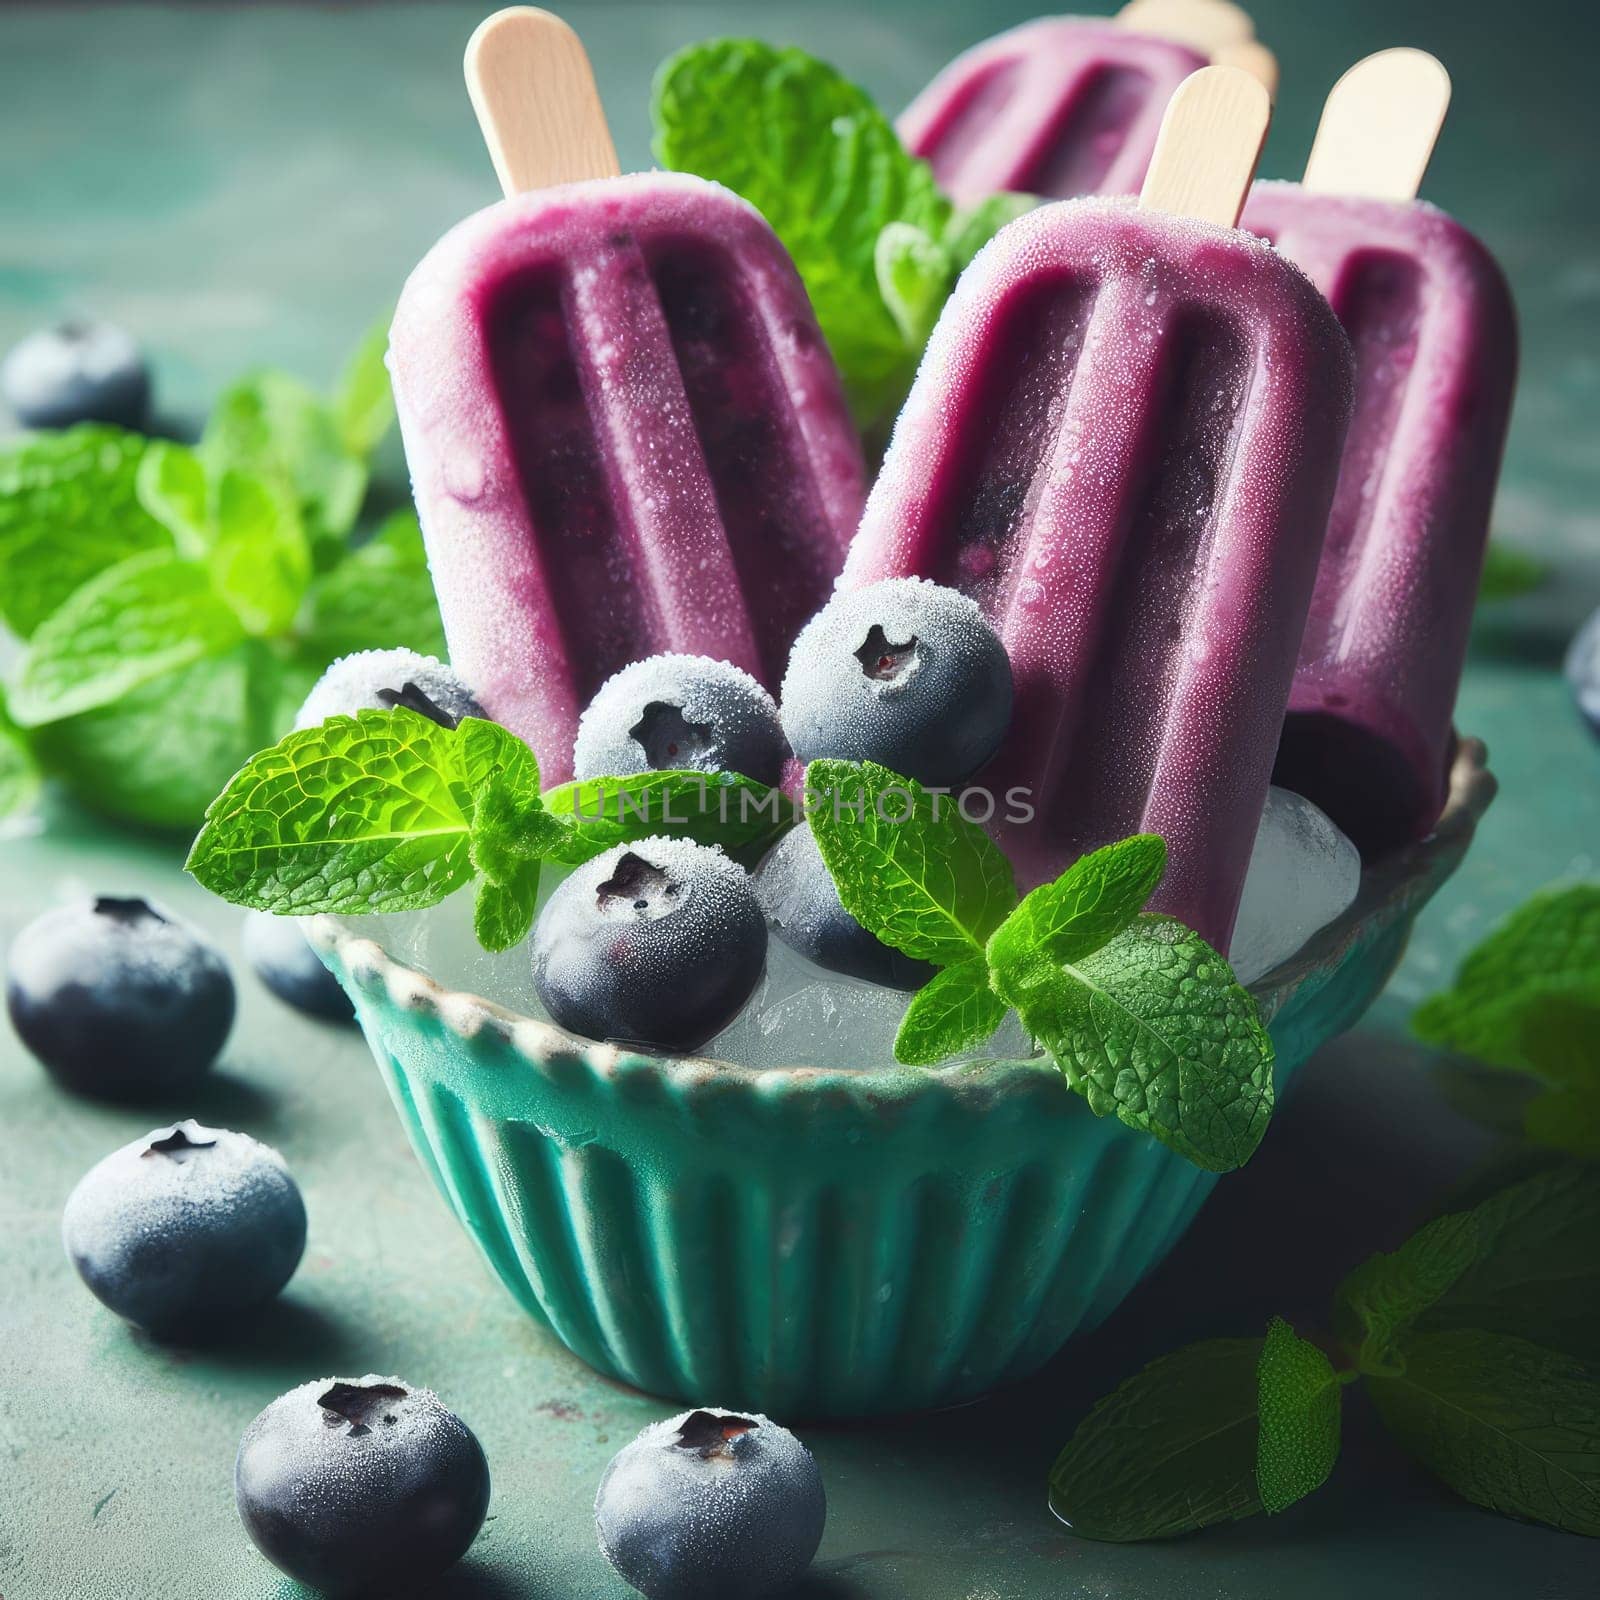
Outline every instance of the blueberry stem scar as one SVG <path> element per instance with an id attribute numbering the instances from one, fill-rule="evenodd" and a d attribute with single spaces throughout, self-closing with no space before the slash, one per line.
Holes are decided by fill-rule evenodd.
<path id="1" fill-rule="evenodd" d="M 899 676 L 916 651 L 918 640 L 914 633 L 905 643 L 893 643 L 889 641 L 882 626 L 875 623 L 869 631 L 865 642 L 854 652 L 867 677 L 882 681 L 889 681 Z"/>

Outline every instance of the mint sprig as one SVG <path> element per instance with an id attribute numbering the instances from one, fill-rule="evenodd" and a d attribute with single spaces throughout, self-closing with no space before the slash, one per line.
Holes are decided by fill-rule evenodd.
<path id="1" fill-rule="evenodd" d="M 957 214 L 925 163 L 906 152 L 889 120 L 865 92 L 830 66 L 800 50 L 743 39 L 716 39 L 684 48 L 663 62 L 656 75 L 652 101 L 655 152 L 662 165 L 721 182 L 761 210 L 795 261 L 841 373 L 859 424 L 867 426 L 894 411 L 955 279 L 982 241 L 1033 201 L 1012 195 Z"/>
<path id="2" fill-rule="evenodd" d="M 42 776 L 25 734 L 9 716 L 4 701 L 0 699 L 0 828 L 31 812 L 38 798 L 42 785 Z"/>
<path id="3" fill-rule="evenodd" d="M 581 786 L 565 785 L 542 796 L 536 756 L 501 725 L 471 717 L 449 728 L 404 707 L 330 719 L 317 727 L 292 732 L 248 761 L 211 805 L 186 867 L 204 887 L 234 903 L 282 914 L 358 914 L 425 909 L 475 880 L 474 927 L 485 949 L 506 950 L 526 938 L 535 916 L 543 862 L 577 864 L 625 840 L 667 833 L 735 847 L 759 836 L 719 803 L 729 791 L 750 796 L 769 830 L 788 805 L 766 805 L 767 791 L 747 779 L 725 782 L 692 772 L 651 773 L 644 779 L 596 780 L 634 798 L 622 816 L 579 815 L 574 805 Z"/>
<path id="4" fill-rule="evenodd" d="M 1569 1161 L 1490 1195 L 1473 1209 L 1439 1216 L 1392 1254 L 1375 1256 L 1352 1272 L 1338 1291 L 1335 1329 L 1352 1365 L 1340 1370 L 1320 1347 L 1274 1318 L 1265 1340 L 1210 1340 L 1156 1361 L 1095 1407 L 1063 1450 L 1050 1478 L 1051 1506 L 1077 1533 L 1101 1539 L 1167 1538 L 1255 1512 L 1281 1510 L 1325 1482 L 1338 1457 L 1342 1387 L 1363 1381 L 1394 1440 L 1458 1493 L 1490 1510 L 1600 1537 L 1600 1347 L 1592 1316 L 1600 1281 L 1600 1168 Z"/>
<path id="5" fill-rule="evenodd" d="M 317 727 L 294 731 L 249 762 L 213 803 L 185 866 L 203 886 L 227 900 L 279 914 L 304 914 L 312 910 L 351 914 L 422 909 L 436 903 L 473 876 L 470 849 L 475 798 L 470 789 L 461 730 L 445 728 L 416 712 L 400 709 L 333 718 Z"/>
<path id="6" fill-rule="evenodd" d="M 1373 1401 L 1388 1430 L 1405 1449 L 1457 1493 L 1489 1510 L 1600 1538 L 1600 1379 L 1592 1368 L 1518 1337 L 1467 1328 L 1418 1335 L 1407 1343 L 1403 1368 L 1370 1381 Z"/>
<path id="7" fill-rule="evenodd" d="M 1010 862 L 983 829 L 963 818 L 953 797 L 936 794 L 876 763 L 821 760 L 810 763 L 805 774 L 808 821 L 846 910 L 878 937 L 914 959 L 950 966 L 982 958 L 989 937 L 1018 903 Z"/>
<path id="8" fill-rule="evenodd" d="M 1262 1507 L 1268 1514 L 1278 1513 L 1321 1486 L 1329 1476 L 1338 1457 L 1341 1429 L 1341 1379 L 1325 1353 L 1313 1343 L 1298 1336 L 1285 1320 L 1273 1317 L 1257 1365 L 1258 1429 L 1256 1452 L 1256 1483 Z"/>
<path id="9" fill-rule="evenodd" d="M 146 442 L 142 436 L 95 423 L 60 432 L 32 435 L 0 451 L 0 619 L 23 640 L 82 585 L 104 570 L 140 553 L 171 546 L 171 534 L 141 507 L 136 486 Z"/>
<path id="10" fill-rule="evenodd" d="M 1520 907 L 1464 958 L 1449 989 L 1426 1000 L 1412 1016 L 1413 1031 L 1430 1044 L 1527 1077 L 1506 1084 L 1525 1134 L 1532 1142 L 1600 1159 L 1600 884 L 1579 884 L 1540 892 Z M 1530 1077 L 1541 1087 L 1531 1099 L 1523 1092 Z"/>
<path id="11" fill-rule="evenodd" d="M 244 638 L 243 624 L 218 593 L 206 568 L 169 551 L 155 550 L 131 558 L 91 579 L 39 625 L 15 668 L 9 696 L 12 715 L 24 728 L 57 721 L 111 702 L 153 680 L 220 653 Z"/>
<path id="12" fill-rule="evenodd" d="M 396 517 L 354 551 L 348 540 L 367 482 L 366 453 L 377 444 L 391 417 L 381 326 L 368 335 L 328 401 L 284 374 L 260 373 L 225 394 L 198 450 L 99 426 L 26 438 L 0 453 L 0 616 L 26 643 L 11 672 L 8 694 L 36 765 L 109 815 L 159 827 L 193 828 L 230 774 L 285 730 L 310 685 L 336 654 L 401 644 L 439 655 L 444 645 L 414 516 Z"/>
<path id="13" fill-rule="evenodd" d="M 1249 1516 L 1262 1509 L 1257 1482 L 1257 1453 L 1260 1430 L 1258 1369 L 1263 1346 L 1262 1339 L 1220 1339 L 1194 1344 L 1150 1364 L 1093 1407 L 1056 1460 L 1049 1477 L 1049 1508 L 1078 1535 L 1102 1541 L 1125 1542 L 1167 1538 Z"/>
<path id="14" fill-rule="evenodd" d="M 1197 1165 L 1218 1172 L 1234 1170 L 1250 1159 L 1265 1132 L 1274 1104 L 1273 1047 L 1253 998 L 1237 981 L 1226 961 L 1196 933 L 1174 919 L 1142 913 L 1137 920 L 1095 952 L 1065 965 L 1050 983 L 1038 984 L 1032 963 L 1023 968 L 1035 982 L 1013 986 L 1007 968 L 990 966 L 997 991 L 1016 1006 L 1025 1027 L 1051 1051 L 1071 1087 L 1083 1095 L 1097 1115 L 1113 1113 L 1128 1126 L 1146 1131 Z"/>
<path id="15" fill-rule="evenodd" d="M 875 764 L 817 760 L 807 768 L 808 820 L 846 910 L 885 944 L 945 969 L 912 998 L 896 1038 L 896 1059 L 907 1065 L 930 1065 L 982 1044 L 1013 1009 L 1097 1115 L 1113 1114 L 1209 1170 L 1228 1171 L 1248 1160 L 1263 1134 L 1273 1106 L 1273 1047 L 1253 999 L 1237 982 L 1225 959 L 1182 923 L 1141 911 L 1165 870 L 1165 845 L 1156 836 L 1136 836 L 1090 854 L 1019 902 L 1008 862 L 982 828 L 962 816 L 957 802 Z"/>

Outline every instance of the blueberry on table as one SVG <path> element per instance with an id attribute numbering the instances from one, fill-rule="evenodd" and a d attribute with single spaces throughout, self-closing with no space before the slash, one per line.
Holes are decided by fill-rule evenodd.
<path id="1" fill-rule="evenodd" d="M 763 860 L 754 877 L 755 890 L 772 933 L 790 947 L 824 968 L 880 985 L 909 990 L 920 988 L 938 970 L 930 964 L 912 959 L 874 936 L 845 909 L 810 828 L 800 825 L 786 834 Z"/>
<path id="2" fill-rule="evenodd" d="M 7 960 L 7 1006 L 13 1025 L 26 1046 L 64 1086 L 82 1093 L 117 1099 L 141 1099 L 189 1085 L 212 1064 L 228 1036 L 235 1014 L 234 984 L 221 954 L 202 936 L 143 898 L 102 897 L 48 911 L 17 933 Z"/>
<path id="3" fill-rule="evenodd" d="M 815 1459 L 791 1432 L 765 1418 L 706 1407 L 649 1427 L 611 1460 L 601 1481 L 595 1505 L 599 1547 L 621 1577 L 649 1600 L 742 1600 L 776 1591 L 794 1582 L 811 1562 L 821 1539 L 826 1515 L 825 1495 Z"/>
<path id="4" fill-rule="evenodd" d="M 900 577 L 838 594 L 801 630 L 792 651 L 781 693 L 781 724 L 796 757 L 803 762 L 824 758 L 874 761 L 929 786 L 952 786 L 966 781 L 996 752 L 1008 728 L 1012 706 L 1012 675 L 1005 649 L 971 598 L 926 580 Z"/>
<path id="5" fill-rule="evenodd" d="M 278 1152 L 243 1134 L 205 1127 L 191 1120 L 156 1130 L 114 1152 L 91 1169 L 72 1191 L 63 1214 L 62 1237 L 69 1259 L 94 1295 L 125 1320 L 166 1338 L 213 1333 L 278 1294 L 298 1267 L 306 1241 L 306 1212 L 300 1192 Z"/>
<path id="6" fill-rule="evenodd" d="M 577 869 L 554 891 L 539 916 L 532 939 L 532 981 L 552 1019 L 580 1036 L 680 1051 L 696 1049 L 730 1022 L 752 993 L 765 967 L 767 929 L 747 873 L 718 849 L 679 839 L 654 838 L 616 847 Z"/>
<path id="7" fill-rule="evenodd" d="M 26 428 L 59 429 L 86 422 L 111 423 L 140 432 L 147 426 L 150 406 L 150 376 L 140 349 L 129 335 L 109 323 L 74 319 L 34 333 L 12 348 L 0 366 L 0 394 L 18 422 Z"/>
<path id="8" fill-rule="evenodd" d="M 242 942 L 245 958 L 262 983 L 287 1004 L 310 1015 L 334 1021 L 352 1021 L 355 1007 L 339 983 L 308 943 L 302 919 L 251 910 L 244 919 Z"/>
<path id="9" fill-rule="evenodd" d="M 1600 738 L 1600 610 L 1596 610 L 1578 631 L 1570 644 L 1565 661 L 1565 672 L 1576 703 L 1593 733 Z"/>
<path id="10" fill-rule="evenodd" d="M 311 728 L 336 715 L 353 715 L 360 710 L 405 708 L 413 710 L 450 729 L 467 716 L 482 718 L 486 715 L 471 690 L 447 664 L 405 648 L 356 652 L 334 661 L 324 672 L 303 703 L 295 720 L 296 729 Z"/>
<path id="11" fill-rule="evenodd" d="M 235 1500 L 245 1530 L 264 1556 L 290 1576 L 330 1597 L 407 1594 L 440 1575 L 466 1552 L 483 1524 L 491 1491 L 488 1464 L 476 1437 L 431 1391 L 370 1374 L 357 1380 L 321 1379 L 285 1393 L 259 1414 L 243 1434 L 235 1464 Z"/>
<path id="12" fill-rule="evenodd" d="M 770 786 L 778 783 L 787 751 L 775 704 L 765 689 L 749 674 L 727 662 L 699 656 L 665 653 L 633 663 L 606 681 L 580 719 L 574 750 L 574 776 L 582 779 L 675 769 L 738 773 Z"/>

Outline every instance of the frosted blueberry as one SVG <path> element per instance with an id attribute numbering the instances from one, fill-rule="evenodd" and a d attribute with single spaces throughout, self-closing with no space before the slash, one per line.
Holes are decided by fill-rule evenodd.
<path id="1" fill-rule="evenodd" d="M 490 1494 L 489 1466 L 474 1433 L 429 1390 L 412 1387 L 395 1378 L 368 1375 L 356 1380 L 320 1379 L 281 1395 L 255 1418 L 242 1437 L 235 1463 L 235 1501 L 247 1533 L 263 1554 L 286 1574 L 328 1596 L 385 1596 L 412 1591 L 439 1576 L 467 1551 L 485 1520 Z"/>
<path id="2" fill-rule="evenodd" d="M 207 1128 L 191 1120 L 156 1130 L 114 1152 L 91 1169 L 73 1190 L 63 1214 L 62 1237 L 69 1259 L 94 1295 L 120 1316 L 150 1331 L 169 1336 L 207 1332 L 276 1296 L 298 1267 L 306 1240 L 306 1211 L 298 1188 L 278 1152 L 240 1133 Z"/>
<path id="3" fill-rule="evenodd" d="M 1596 610 L 1574 636 L 1565 658 L 1565 673 L 1577 706 L 1592 731 L 1600 738 L 1600 610 Z"/>
<path id="4" fill-rule="evenodd" d="M 773 698 L 752 676 L 729 663 L 698 656 L 667 654 L 646 658 L 619 671 L 602 686 L 580 720 L 574 748 L 574 773 L 580 779 L 671 769 L 740 773 L 766 785 L 777 785 L 787 751 Z"/>
<path id="5" fill-rule="evenodd" d="M 618 846 L 575 870 L 552 894 L 539 916 L 532 938 L 532 977 L 540 999 L 556 1023 L 585 1037 L 684 1051 L 696 1049 L 729 1022 L 753 992 L 766 962 L 766 926 L 747 873 L 719 850 L 680 839 L 655 838 Z"/>
<path id="6" fill-rule="evenodd" d="M 622 1578 L 650 1600 L 747 1600 L 791 1585 L 813 1560 L 827 1518 L 825 1494 L 815 1459 L 792 1433 L 764 1417 L 704 1407 L 648 1427 L 612 1459 L 601 1480 L 596 1501 L 596 1525 L 601 1550 Z"/>
<path id="7" fill-rule="evenodd" d="M 313 1016 L 345 1022 L 354 1018 L 354 1007 L 339 983 L 308 943 L 303 919 L 250 910 L 243 921 L 242 945 L 245 958 L 263 984 L 286 1003 Z"/>
<path id="8" fill-rule="evenodd" d="M 956 785 L 971 777 L 998 749 L 1010 721 L 1013 691 L 1010 664 L 1003 646 L 970 598 L 926 580 L 899 577 L 838 594 L 803 628 L 793 648 L 781 692 L 781 724 L 796 757 L 804 763 L 821 758 L 872 760 L 930 786 Z"/>
<path id="9" fill-rule="evenodd" d="M 63 1085 L 86 1094 L 135 1099 L 190 1084 L 211 1065 L 231 1030 L 235 1009 L 234 984 L 221 955 L 204 937 L 142 898 L 102 897 L 48 911 L 18 932 L 8 954 L 7 1004 L 12 1023 L 25 1045 Z"/>
<path id="10" fill-rule="evenodd" d="M 0 365 L 0 392 L 19 423 L 26 428 L 59 429 L 86 422 L 103 422 L 139 431 L 147 425 L 150 402 L 150 376 L 142 354 L 131 336 L 111 324 L 89 320 L 72 320 L 34 333 L 15 346 Z"/>
<path id="11" fill-rule="evenodd" d="M 486 716 L 471 690 L 451 668 L 434 658 L 399 648 L 352 653 L 331 663 L 308 695 L 296 718 L 295 729 L 313 728 L 334 715 L 353 715 L 362 709 L 410 708 L 449 728 L 464 718 Z"/>
<path id="12" fill-rule="evenodd" d="M 754 876 L 756 893 L 774 936 L 822 967 L 874 983 L 907 990 L 919 988 L 935 974 L 933 965 L 917 961 L 879 940 L 846 911 L 809 827 L 800 826 L 790 830 L 766 856 Z"/>

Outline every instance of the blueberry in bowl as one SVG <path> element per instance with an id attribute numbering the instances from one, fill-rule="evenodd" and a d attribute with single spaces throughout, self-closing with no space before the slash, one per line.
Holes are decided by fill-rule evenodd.
<path id="1" fill-rule="evenodd" d="M 147 1331 L 168 1338 L 207 1336 L 277 1296 L 296 1270 L 305 1249 L 307 1219 L 301 1193 L 278 1152 L 248 1136 L 186 1121 L 152 1131 L 101 1160 L 74 1188 L 63 1213 L 62 1236 L 67 1255 L 89 1289 L 113 1312 Z"/>
<path id="2" fill-rule="evenodd" d="M 787 750 L 776 706 L 767 691 L 750 675 L 729 662 L 681 654 L 661 654 L 628 665 L 605 682 L 580 719 L 574 747 L 574 775 L 579 779 L 626 775 L 655 770 L 689 770 L 738 773 L 770 786 L 778 784 Z"/>
<path id="3" fill-rule="evenodd" d="M 796 637 L 780 695 L 782 726 L 795 756 L 803 763 L 822 758 L 871 760 L 931 787 L 952 786 L 966 781 L 995 754 L 1009 726 L 1014 692 L 1008 654 L 973 599 L 924 579 L 895 577 L 836 595 Z"/>
<path id="4" fill-rule="evenodd" d="M 760 1415 L 744 1415 L 716 1408 L 700 1408 L 649 1427 L 611 1459 L 596 1498 L 596 1526 L 601 1550 L 622 1578 L 650 1600 L 746 1600 L 788 1587 L 810 1566 L 827 1519 L 825 1493 L 814 1457 L 790 1431 Z"/>
<path id="5" fill-rule="evenodd" d="M 11 1022 L 25 1045 L 63 1086 L 80 1093 L 114 1099 L 137 1100 L 189 1086 L 211 1066 L 231 1031 L 236 1005 L 234 984 L 223 957 L 208 940 L 160 907 L 142 898 L 102 896 L 48 911 L 19 931 L 8 953 L 6 997 Z"/>
<path id="6" fill-rule="evenodd" d="M 619 1041 L 677 1051 L 692 1051 L 720 1031 L 740 1010 L 756 987 L 766 964 L 766 925 L 747 872 L 718 849 L 682 839 L 654 838 L 615 847 L 575 870 L 553 893 L 540 914 L 532 936 L 532 983 L 551 1017 L 563 1027 L 588 1039 Z"/>
<path id="7" fill-rule="evenodd" d="M 90 421 L 111 424 L 138 431 L 146 427 L 150 412 L 151 384 L 148 368 L 138 345 L 124 330 L 99 320 L 74 319 L 34 332 L 13 348 L 0 365 L 0 393 L 18 422 L 25 428 L 62 429 Z"/>
<path id="8" fill-rule="evenodd" d="M 355 1008 L 345 992 L 308 943 L 301 919 L 253 910 L 245 915 L 241 943 L 246 960 L 261 982 L 283 1002 L 309 1015 L 332 1021 L 353 1021 Z"/>
<path id="9" fill-rule="evenodd" d="M 755 890 L 773 935 L 821 967 L 872 983 L 903 990 L 917 990 L 937 972 L 932 964 L 914 959 L 878 939 L 846 910 L 809 826 L 792 828 L 768 853 L 754 875 Z"/>
<path id="10" fill-rule="evenodd" d="M 352 1380 L 329 1378 L 307 1383 L 279 1397 L 256 1417 L 242 1437 L 235 1463 L 235 1502 L 248 1536 L 274 1566 L 330 1597 L 382 1597 L 409 1592 L 439 1576 L 466 1552 L 484 1523 L 490 1495 L 489 1466 L 475 1434 L 431 1392 L 390 1377 L 371 1375 Z"/>
<path id="11" fill-rule="evenodd" d="M 362 710 L 405 708 L 416 712 L 451 729 L 466 717 L 486 717 L 472 690 L 452 668 L 435 658 L 402 648 L 356 652 L 333 661 L 311 690 L 296 716 L 296 729 L 312 728 L 335 715 L 353 715 Z"/>

